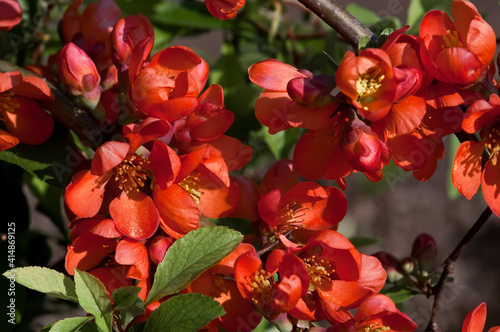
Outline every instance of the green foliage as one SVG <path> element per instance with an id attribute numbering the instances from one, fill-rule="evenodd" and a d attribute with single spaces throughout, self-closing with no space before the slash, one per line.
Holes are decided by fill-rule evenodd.
<path id="1" fill-rule="evenodd" d="M 85 311 L 93 315 L 99 332 L 111 331 L 111 327 L 113 316 L 111 304 L 107 291 L 100 280 L 86 272 L 75 269 L 75 273 L 74 277 L 75 281 L 75 288 L 79 303 Z"/>
<path id="2" fill-rule="evenodd" d="M 145 332 L 165 331 L 166 332 L 184 332 L 197 331 L 213 319 L 223 315 L 225 312 L 221 305 L 210 297 L 199 294 L 190 293 L 192 294 L 183 294 L 172 297 L 160 305 L 151 315 L 144 329 Z"/>
<path id="3" fill-rule="evenodd" d="M 204 271 L 217 263 L 234 250 L 244 237 L 240 233 L 224 227 L 208 227 L 198 229 L 190 232 L 181 239 L 177 240 L 169 249 L 166 253 L 163 261 L 159 263 L 155 276 L 155 280 L 145 301 L 146 305 L 158 300 L 164 296 L 173 294 L 181 290 L 198 277 Z"/>
<path id="4" fill-rule="evenodd" d="M 2 275 L 8 278 L 14 276 L 16 282 L 28 288 L 56 297 L 62 299 L 77 302 L 77 294 L 75 290 L 75 285 L 70 278 L 56 271 L 42 267 L 20 267 L 6 272 Z"/>
<path id="5" fill-rule="evenodd" d="M 139 287 L 130 286 L 126 286 L 115 290 L 112 295 L 113 301 L 113 308 L 119 310 L 122 323 L 125 327 L 137 316 L 141 315 L 145 312 L 144 307 L 144 303 L 138 296 L 140 289 Z"/>
<path id="6" fill-rule="evenodd" d="M 61 320 L 58 321 L 51 326 L 49 331 L 52 332 L 73 332 L 80 331 L 82 327 L 83 326 L 89 321 L 93 318 L 89 316 L 87 317 L 76 317 L 68 318 Z"/>
<path id="7" fill-rule="evenodd" d="M 415 295 L 419 293 L 416 292 L 406 287 L 402 286 L 393 286 L 385 291 L 381 292 L 393 300 L 394 303 L 396 304 L 404 302 L 410 299 Z"/>

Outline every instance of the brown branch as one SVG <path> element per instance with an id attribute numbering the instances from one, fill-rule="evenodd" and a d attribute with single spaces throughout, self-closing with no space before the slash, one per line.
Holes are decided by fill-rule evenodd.
<path id="1" fill-rule="evenodd" d="M 487 207 L 483 212 L 475 223 L 444 262 L 444 268 L 437 285 L 433 288 L 434 298 L 433 308 L 431 314 L 430 320 L 426 329 L 426 332 L 439 332 L 440 330 L 436 321 L 436 316 L 441 295 L 448 276 L 453 272 L 455 264 L 461 252 L 464 248 L 477 233 L 492 214 L 491 208 Z"/>
<path id="2" fill-rule="evenodd" d="M 356 49 L 361 38 L 367 36 L 374 40 L 377 38 L 369 28 L 364 25 L 351 14 L 347 11 L 334 0 L 297 0 L 313 12 L 326 23 L 340 34 L 350 45 Z"/>
<path id="3" fill-rule="evenodd" d="M 52 83 L 45 81 L 56 99 L 52 100 L 44 100 L 40 102 L 51 114 L 54 118 L 67 128 L 71 130 L 88 146 L 95 150 L 104 140 L 99 121 L 94 118 L 91 114 L 81 106 L 73 102 L 56 87 Z M 41 77 L 28 70 L 3 60 L 0 60 L 0 72 L 4 72 L 18 71 L 23 75 Z"/>

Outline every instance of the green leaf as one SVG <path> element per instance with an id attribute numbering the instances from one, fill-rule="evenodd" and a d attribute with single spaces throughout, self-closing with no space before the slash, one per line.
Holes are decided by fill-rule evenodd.
<path id="1" fill-rule="evenodd" d="M 446 178 L 446 183 L 447 195 L 450 200 L 454 200 L 460 197 L 461 195 L 457 188 L 453 185 L 452 176 L 452 172 L 455 154 L 457 150 L 461 143 L 455 135 L 449 135 L 448 147 L 447 151 L 451 151 L 448 154 L 447 172 L 448 176 Z"/>
<path id="2" fill-rule="evenodd" d="M 76 317 L 68 318 L 61 320 L 60 320 L 53 324 L 50 330 L 48 331 L 53 332 L 75 332 L 80 330 L 82 326 L 90 320 L 93 318 L 89 316 L 85 317 Z"/>
<path id="3" fill-rule="evenodd" d="M 370 10 L 364 7 L 358 5 L 354 3 L 350 3 L 346 8 L 347 12 L 348 11 L 354 16 L 362 23 L 365 25 L 372 25 L 377 23 L 381 20 L 380 16 L 379 16 Z"/>
<path id="4" fill-rule="evenodd" d="M 115 290 L 112 295 L 114 307 L 114 309 L 118 309 L 120 311 L 121 321 L 126 328 L 130 322 L 137 316 L 141 315 L 145 312 L 144 308 L 144 304 L 142 300 L 138 297 L 141 288 L 133 286 L 125 286 L 127 287 L 122 287 Z"/>
<path id="5" fill-rule="evenodd" d="M 372 41 L 369 36 L 362 36 L 358 44 L 358 50 L 363 50 L 363 49 L 371 47 L 372 43 Z"/>
<path id="6" fill-rule="evenodd" d="M 364 246 L 379 244 L 383 243 L 383 239 L 379 238 L 371 237 L 353 237 L 348 240 L 357 248 Z"/>
<path id="7" fill-rule="evenodd" d="M 105 287 L 99 279 L 86 272 L 75 269 L 75 273 L 74 278 L 78 300 L 83 309 L 94 316 L 99 331 L 111 331 L 112 315 L 112 308 L 110 299 Z"/>
<path id="8" fill-rule="evenodd" d="M 382 293 L 392 299 L 395 304 L 401 303 L 406 301 L 413 297 L 413 296 L 417 294 L 416 292 L 405 287 L 397 286 L 395 286 Z"/>
<path id="9" fill-rule="evenodd" d="M 67 184 L 68 176 L 70 169 L 67 162 L 71 162 L 72 166 L 77 166 L 83 159 L 80 154 L 71 148 L 66 135 L 55 134 L 47 141 L 43 144 L 34 146 L 34 145 L 19 144 L 11 149 L 4 151 L 0 151 L 0 160 L 19 166 L 31 174 L 37 177 L 41 180 L 61 188 L 65 188 Z"/>
<path id="10" fill-rule="evenodd" d="M 26 287 L 58 298 L 75 302 L 78 302 L 77 295 L 75 291 L 75 285 L 70 278 L 54 270 L 42 267 L 34 267 L 22 267 L 10 270 L 4 273 L 3 276 L 10 278 L 15 278 L 16 282 Z"/>
<path id="11" fill-rule="evenodd" d="M 225 311 L 219 303 L 208 296 L 193 293 L 175 296 L 162 303 L 151 315 L 146 324 L 144 331 L 149 332 L 162 331 L 166 332 L 170 331 L 175 332 L 186 332 L 197 331 L 214 319 L 225 314 Z"/>
<path id="12" fill-rule="evenodd" d="M 187 28 L 191 28 L 207 30 L 212 29 L 220 29 L 231 25 L 231 23 L 217 19 L 211 15 L 203 4 L 199 4 L 193 1 L 189 2 L 176 3 L 170 1 L 162 2 L 155 6 L 155 15 L 149 18 L 154 25 L 161 24 L 159 25 L 173 26 L 185 29 Z"/>
<path id="13" fill-rule="evenodd" d="M 292 128 L 285 130 L 283 130 L 273 135 L 268 133 L 267 127 L 262 127 L 260 134 L 262 135 L 265 141 L 270 149 L 276 160 L 280 160 L 288 157 L 290 150 L 297 140 L 299 136 L 300 132 L 300 128 Z"/>
<path id="14" fill-rule="evenodd" d="M 167 295 L 173 294 L 183 289 L 207 269 L 216 264 L 234 250 L 242 240 L 243 236 L 238 232 L 221 226 L 201 228 L 190 232 L 181 239 L 175 241 L 173 245 L 168 249 L 162 262 L 159 263 L 155 276 L 154 282 L 145 302 L 146 306 L 153 302 L 158 300 Z"/>

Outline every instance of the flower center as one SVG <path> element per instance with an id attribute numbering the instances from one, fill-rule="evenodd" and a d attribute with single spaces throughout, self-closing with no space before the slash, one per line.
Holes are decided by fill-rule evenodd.
<path id="1" fill-rule="evenodd" d="M 281 207 L 277 214 L 278 215 L 277 220 L 279 225 L 288 226 L 290 225 L 295 226 L 299 225 L 305 221 L 305 217 L 306 213 L 304 211 L 309 209 L 304 207 L 299 203 L 293 201 Z M 289 230 L 284 230 L 287 231 Z"/>
<path id="2" fill-rule="evenodd" d="M 378 332 L 389 331 L 390 329 L 390 327 L 386 326 L 382 326 L 378 323 L 370 323 L 369 325 L 365 327 L 360 327 L 363 329 L 356 329 L 356 331 L 363 332 Z"/>
<path id="3" fill-rule="evenodd" d="M 443 37 L 443 43 L 441 46 L 443 49 L 448 48 L 459 47 L 463 47 L 462 43 L 460 41 L 458 33 L 455 29 L 453 32 L 447 29 L 447 35 Z"/>
<path id="4" fill-rule="evenodd" d="M 211 292 L 212 297 L 217 298 L 221 297 L 221 295 L 227 293 L 228 291 L 224 283 L 223 275 L 214 273 L 213 272 L 212 277 L 213 284 Z"/>
<path id="5" fill-rule="evenodd" d="M 119 182 L 119 188 L 127 193 L 133 190 L 139 191 L 139 188 L 143 187 L 148 176 L 147 172 L 142 166 L 149 163 L 148 159 L 134 154 L 126 158 L 117 166 L 115 168 L 116 173 L 115 180 Z"/>
<path id="6" fill-rule="evenodd" d="M 329 262 L 322 259 L 317 259 L 314 255 L 310 257 L 303 260 L 306 266 L 311 282 L 316 283 L 320 283 L 323 279 L 330 281 L 331 279 L 330 275 L 335 271 Z"/>
<path id="7" fill-rule="evenodd" d="M 357 98 L 356 101 L 359 102 L 363 101 L 368 103 L 374 101 L 375 99 L 372 95 L 376 93 L 381 86 L 384 79 L 386 75 L 380 75 L 381 70 L 379 66 L 374 66 L 366 71 L 364 74 L 358 76 L 358 79 L 356 83 Z M 365 106 L 364 109 L 368 111 L 368 107 Z"/>
<path id="8" fill-rule="evenodd" d="M 250 284 L 252 289 L 252 301 L 255 303 L 259 303 L 266 302 L 271 300 L 271 295 L 273 290 L 274 280 L 271 275 L 266 273 L 263 269 L 259 270 L 252 276 Z"/>
<path id="9" fill-rule="evenodd" d="M 197 204 L 199 203 L 201 195 L 204 193 L 200 191 L 200 184 L 199 186 L 200 179 L 198 176 L 190 174 L 180 182 L 177 184 L 180 186 L 190 194 Z"/>
<path id="10" fill-rule="evenodd" d="M 493 165 L 497 165 L 497 159 L 498 153 L 500 150 L 500 132 L 499 128 L 495 127 L 490 130 L 486 139 L 486 148 L 489 150 L 490 154 L 490 159 Z"/>
<path id="11" fill-rule="evenodd" d="M 2 92 L 4 93 L 0 93 L 0 110 L 4 110 L 8 112 L 13 113 L 20 107 L 20 105 L 15 99 L 15 94 L 12 92 Z"/>

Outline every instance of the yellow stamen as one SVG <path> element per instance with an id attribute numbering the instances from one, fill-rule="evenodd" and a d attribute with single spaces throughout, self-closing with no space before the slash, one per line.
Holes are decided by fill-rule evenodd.
<path id="1" fill-rule="evenodd" d="M 10 92 L 6 92 L 0 93 L 0 109 L 4 110 L 11 113 L 15 113 L 16 111 L 20 106 L 20 104 L 14 101 L 15 94 L 14 93 L 9 91 Z"/>
<path id="2" fill-rule="evenodd" d="M 460 41 L 458 33 L 455 29 L 453 32 L 447 29 L 447 35 L 443 37 L 443 42 L 445 43 L 440 46 L 444 49 L 447 48 L 459 47 L 463 47 L 462 43 Z"/>
<path id="3" fill-rule="evenodd" d="M 143 187 L 148 177 L 148 173 L 143 167 L 144 164 L 148 164 L 149 160 L 141 156 L 135 155 L 131 155 L 122 161 L 119 165 L 115 167 L 115 181 L 119 181 L 119 188 L 124 191 L 128 194 L 132 190 L 140 191 L 138 189 Z"/>
<path id="4" fill-rule="evenodd" d="M 322 259 L 317 259 L 314 255 L 310 257 L 303 260 L 306 266 L 311 282 L 315 283 L 319 283 L 322 279 L 330 281 L 331 279 L 331 274 L 335 271 L 329 262 Z"/>
<path id="5" fill-rule="evenodd" d="M 375 94 L 382 85 L 382 81 L 385 79 L 385 75 L 380 75 L 381 70 L 379 66 L 374 66 L 366 71 L 364 74 L 359 75 L 356 84 L 357 97 L 356 102 L 372 102 L 374 99 L 373 94 Z M 368 107 L 364 106 L 363 109 L 368 110 Z"/>
<path id="6" fill-rule="evenodd" d="M 200 185 L 199 187 L 200 178 L 194 175 L 190 174 L 179 183 L 179 187 L 180 186 L 190 194 L 197 204 L 199 203 L 201 195 L 204 193 L 200 191 Z"/>

